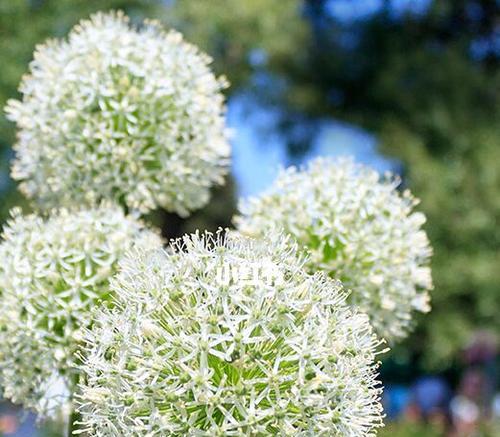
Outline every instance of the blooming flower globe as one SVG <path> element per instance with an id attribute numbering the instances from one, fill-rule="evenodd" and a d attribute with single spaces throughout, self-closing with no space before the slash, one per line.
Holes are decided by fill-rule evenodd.
<path id="1" fill-rule="evenodd" d="M 432 287 L 429 263 L 431 249 L 425 231 L 421 228 L 426 218 L 421 212 L 414 212 L 414 206 L 419 202 L 407 191 L 401 193 L 397 190 L 399 180 L 389 175 L 382 179 L 376 171 L 345 158 L 338 159 L 318 158 L 301 171 L 291 168 L 283 171 L 269 190 L 260 196 L 241 202 L 239 216 L 234 219 L 240 232 L 248 235 L 264 237 L 273 229 L 279 229 L 291 235 L 310 256 L 306 267 L 310 272 L 323 271 L 329 276 L 340 280 L 351 291 L 350 302 L 358 306 L 370 316 L 372 324 L 380 335 L 389 341 L 394 342 L 405 337 L 410 329 L 414 311 L 428 312 L 429 308 L 428 292 Z"/>
<path id="2" fill-rule="evenodd" d="M 67 210 L 57 210 L 47 221 L 35 215 L 22 216 L 16 209 L 4 229 L 0 246 L 0 372 L 0 382 L 4 397 L 34 410 L 42 416 L 51 416 L 60 412 L 70 399 L 77 376 L 73 368 L 78 361 L 77 355 L 81 341 L 81 328 L 89 326 L 91 319 L 90 312 L 96 305 L 106 305 L 110 300 L 109 279 L 116 269 L 118 260 L 135 245 L 144 245 L 148 247 L 160 247 L 161 243 L 159 236 L 131 217 L 125 216 L 120 208 L 108 205 L 90 210 L 71 212 Z"/>
<path id="3" fill-rule="evenodd" d="M 136 250 L 121 262 L 121 269 L 111 284 L 117 300 L 113 309 L 97 311 L 94 327 L 86 333 L 87 357 L 81 368 L 85 375 L 79 398 L 83 432 L 90 436 L 161 436 L 170 435 L 209 436 L 278 435 L 371 436 L 382 421 L 375 360 L 379 343 L 371 330 L 367 317 L 347 307 L 340 284 L 321 275 L 310 276 L 302 270 L 302 264 L 291 250 L 289 242 L 281 237 L 262 242 L 238 236 L 219 233 L 187 236 L 173 243 L 168 251 L 152 251 Z"/>
<path id="4" fill-rule="evenodd" d="M 37 47 L 28 75 L 24 77 L 20 86 L 22 101 L 9 100 L 6 109 L 9 118 L 17 123 L 18 132 L 12 176 L 20 182 L 20 189 L 26 196 L 35 200 L 42 209 L 85 203 L 92 204 L 103 199 L 112 199 L 129 208 L 143 212 L 160 207 L 184 215 L 207 204 L 211 186 L 221 184 L 226 173 L 230 154 L 224 119 L 224 101 L 221 91 L 226 85 L 225 80 L 216 78 L 209 68 L 211 59 L 183 40 L 179 32 L 162 30 L 159 23 L 147 21 L 139 30 L 130 26 L 127 18 L 121 12 L 99 13 L 77 25 L 65 40 L 53 40 Z"/>

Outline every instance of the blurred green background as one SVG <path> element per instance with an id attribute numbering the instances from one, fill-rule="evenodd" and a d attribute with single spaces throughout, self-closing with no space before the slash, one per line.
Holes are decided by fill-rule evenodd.
<path id="1" fill-rule="evenodd" d="M 272 173 L 261 167 L 302 163 L 317 153 L 349 153 L 381 170 L 390 169 L 401 174 L 405 185 L 422 200 L 420 208 L 428 217 L 426 229 L 434 246 L 432 312 L 420 318 L 414 334 L 385 358 L 381 373 L 388 386 L 409 387 L 433 374 L 454 393 L 463 389 L 467 398 L 474 398 L 463 388 L 465 375 L 478 371 L 486 383 L 475 401 L 483 412 L 498 388 L 498 337 L 500 330 L 500 2 L 496 0 L 105 0 L 0 0 L 0 107 L 11 97 L 18 97 L 16 89 L 37 44 L 49 37 L 62 37 L 79 20 L 98 10 L 122 9 L 137 23 L 149 16 L 183 32 L 188 40 L 199 45 L 214 58 L 214 70 L 228 77 L 232 85 L 227 93 L 230 125 L 235 131 L 233 175 L 225 187 L 216 191 L 210 205 L 186 220 L 158 210 L 149 219 L 161 226 L 166 237 L 173 237 L 197 228 L 213 229 L 230 225 L 237 195 L 255 194 L 272 180 Z M 14 126 L 1 115 L 0 120 L 0 223 L 13 205 L 24 204 L 8 174 L 15 134 Z M 434 435 L 430 428 L 394 424 L 389 432 L 396 436 Z M 436 435 L 444 433 L 438 425 Z"/>

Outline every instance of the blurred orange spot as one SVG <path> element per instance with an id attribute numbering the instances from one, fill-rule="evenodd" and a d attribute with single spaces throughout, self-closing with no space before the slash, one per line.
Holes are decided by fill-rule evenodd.
<path id="1" fill-rule="evenodd" d="M 9 434 L 13 433 L 17 430 L 18 424 L 16 417 L 12 415 L 3 415 L 5 416 L 0 416 L 0 432 L 2 433 Z"/>

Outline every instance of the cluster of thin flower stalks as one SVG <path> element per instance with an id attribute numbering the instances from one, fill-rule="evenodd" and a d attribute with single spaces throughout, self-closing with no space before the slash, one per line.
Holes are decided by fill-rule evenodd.
<path id="1" fill-rule="evenodd" d="M 223 184 L 230 162 L 223 91 L 228 81 L 212 74 L 210 58 L 173 31 L 151 20 L 135 28 L 122 12 L 99 13 L 76 25 L 65 39 L 40 44 L 19 88 L 21 99 L 8 101 L 6 115 L 18 125 L 12 174 L 34 211 L 27 215 L 16 207 L 0 235 L 0 389 L 4 397 L 38 414 L 40 420 L 65 418 L 66 433 L 87 436 L 373 436 L 382 424 L 381 386 L 377 378 L 378 355 L 410 333 L 414 313 L 429 311 L 431 248 L 422 226 L 426 218 L 415 210 L 417 199 L 399 188 L 399 178 L 379 173 L 348 158 L 317 158 L 304 168 L 283 170 L 268 191 L 240 203 L 233 229 L 212 233 L 200 231 L 165 245 L 159 232 L 141 218 L 158 207 L 185 216 L 209 203 L 211 187 Z"/>

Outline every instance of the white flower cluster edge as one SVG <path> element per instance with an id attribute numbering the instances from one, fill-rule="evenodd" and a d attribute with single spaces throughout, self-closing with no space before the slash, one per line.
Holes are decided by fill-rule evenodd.
<path id="1" fill-rule="evenodd" d="M 91 325 L 91 313 L 96 306 L 109 305 L 112 300 L 109 288 L 110 279 L 117 270 L 119 260 L 136 245 L 161 248 L 161 240 L 158 234 L 133 217 L 125 215 L 121 209 L 109 204 L 104 204 L 99 207 L 74 211 L 63 209 L 51 211 L 50 217 L 46 219 L 34 214 L 22 216 L 20 210 L 15 209 L 3 230 L 0 243 L 0 340 L 0 383 L 5 397 L 35 411 L 42 417 L 54 416 L 70 400 L 74 386 L 75 367 L 82 340 L 82 329 Z"/>
<path id="2" fill-rule="evenodd" d="M 272 231 L 282 231 L 292 236 L 310 257 L 306 266 L 310 272 L 323 271 L 329 276 L 342 281 L 345 287 L 351 291 L 350 301 L 368 314 L 375 329 L 385 339 L 394 343 L 406 337 L 411 329 L 414 312 L 426 312 L 430 310 L 428 291 L 433 288 L 429 264 L 432 251 L 426 234 L 422 227 L 426 217 L 413 209 L 419 202 L 408 190 L 398 191 L 399 179 L 389 174 L 384 177 L 369 167 L 356 163 L 351 158 L 315 158 L 303 170 L 292 167 L 282 171 L 270 189 L 258 196 L 242 201 L 239 206 L 240 213 L 234 220 L 237 227 L 243 234 L 264 238 Z"/>

